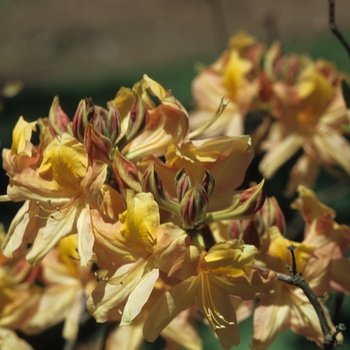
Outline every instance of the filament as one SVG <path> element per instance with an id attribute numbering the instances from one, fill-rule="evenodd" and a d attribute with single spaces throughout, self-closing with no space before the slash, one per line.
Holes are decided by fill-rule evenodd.
<path id="1" fill-rule="evenodd" d="M 202 273 L 202 284 L 201 288 L 202 296 L 203 308 L 206 316 L 208 320 L 215 332 L 220 329 L 226 328 L 226 325 L 232 325 L 236 322 L 226 320 L 224 316 L 220 314 L 215 305 L 215 302 L 211 290 L 208 274 L 206 273 Z"/>

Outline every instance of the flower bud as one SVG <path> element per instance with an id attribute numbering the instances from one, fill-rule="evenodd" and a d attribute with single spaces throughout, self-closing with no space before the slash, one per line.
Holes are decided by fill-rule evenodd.
<path id="1" fill-rule="evenodd" d="M 142 99 L 138 94 L 134 92 L 134 101 L 130 111 L 128 125 L 126 132 L 120 144 L 118 143 L 120 150 L 128 143 L 141 133 L 145 128 L 148 123 L 149 119 L 149 112 Z"/>
<path id="2" fill-rule="evenodd" d="M 176 174 L 175 178 L 176 190 L 178 201 L 179 204 L 182 200 L 185 194 L 191 187 L 191 181 L 189 176 L 184 168 L 183 168 Z"/>
<path id="3" fill-rule="evenodd" d="M 184 196 L 180 204 L 180 215 L 183 221 L 183 225 L 185 229 L 191 229 L 196 227 L 204 219 L 209 202 L 207 194 L 204 188 L 201 184 L 197 183 L 196 185 L 188 190 Z"/>
<path id="4" fill-rule="evenodd" d="M 62 109 L 60 105 L 58 96 L 55 96 L 49 112 L 49 129 L 53 137 L 54 136 L 61 135 L 64 133 L 68 133 L 72 135 L 72 131 L 69 118 L 66 114 Z"/>
<path id="5" fill-rule="evenodd" d="M 179 208 L 177 203 L 172 200 L 166 195 L 161 178 L 160 178 L 155 170 L 155 164 L 153 161 L 149 166 L 144 173 L 142 179 L 142 188 L 143 192 L 151 192 L 153 195 L 155 200 L 158 204 L 160 208 L 164 209 L 176 215 L 179 213 Z"/>
<path id="6" fill-rule="evenodd" d="M 133 189 L 136 193 L 141 192 L 141 185 L 140 180 L 141 176 L 138 170 L 136 165 L 124 157 L 116 147 L 112 164 L 112 169 L 114 178 L 119 187 L 124 190 L 128 189 Z"/>
<path id="7" fill-rule="evenodd" d="M 118 137 L 120 132 L 120 117 L 119 113 L 117 109 L 113 103 L 108 103 L 109 111 L 101 107 L 93 105 L 92 99 L 88 98 L 90 99 L 85 99 L 80 102 L 77 110 L 75 115 L 73 119 L 73 134 L 80 142 L 84 143 L 85 135 L 85 131 L 88 124 L 90 124 L 102 135 L 106 137 L 111 141 L 113 146 Z"/>
<path id="8" fill-rule="evenodd" d="M 205 174 L 202 180 L 202 183 L 201 183 L 205 190 L 208 197 L 209 198 L 212 194 L 215 188 L 215 180 L 211 173 L 207 170 L 205 168 Z"/>

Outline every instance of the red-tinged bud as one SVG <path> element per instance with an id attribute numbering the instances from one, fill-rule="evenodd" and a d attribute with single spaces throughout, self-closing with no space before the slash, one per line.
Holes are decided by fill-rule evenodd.
<path id="1" fill-rule="evenodd" d="M 101 107 L 93 105 L 92 99 L 88 98 L 90 99 L 85 99 L 80 102 L 77 110 L 73 119 L 73 134 L 80 142 L 84 143 L 85 137 L 85 131 L 89 123 L 102 135 L 106 137 L 111 141 L 112 145 L 114 145 L 119 135 L 120 131 L 120 116 L 118 111 L 113 103 L 108 103 L 109 111 Z"/>
<path id="2" fill-rule="evenodd" d="M 230 220 L 241 220 L 249 218 L 257 212 L 261 208 L 264 203 L 266 196 L 265 192 L 264 179 L 261 183 L 248 189 L 244 191 L 239 195 L 235 195 L 233 198 L 232 204 L 227 208 L 219 211 L 207 213 L 205 218 L 202 224 L 208 224 L 215 221 Z"/>
<path id="3" fill-rule="evenodd" d="M 284 235 L 286 231 L 286 224 L 284 215 L 277 201 L 274 197 L 266 198 L 266 202 L 262 209 L 263 209 L 267 207 L 269 211 L 269 216 L 267 216 L 271 219 L 268 221 L 266 229 L 270 227 L 271 226 L 277 226 L 282 234 Z M 263 219 L 264 221 L 264 213 L 262 213 Z"/>
<path id="4" fill-rule="evenodd" d="M 91 124 L 87 124 L 85 135 L 85 144 L 88 155 L 88 157 L 90 164 L 97 160 L 107 164 L 111 163 L 110 162 L 110 158 L 109 156 L 112 150 L 112 146 L 110 140 L 98 132 Z"/>
<path id="5" fill-rule="evenodd" d="M 127 130 L 123 138 L 118 144 L 119 148 L 121 149 L 128 143 L 142 132 L 145 128 L 149 121 L 149 112 L 142 99 L 138 94 L 134 92 L 134 101 L 130 112 Z"/>
<path id="6" fill-rule="evenodd" d="M 207 170 L 205 168 L 205 174 L 202 180 L 202 183 L 201 183 L 205 190 L 208 197 L 209 198 L 212 194 L 215 188 L 215 180 L 211 173 Z"/>
<path id="7" fill-rule="evenodd" d="M 248 224 L 243 233 L 242 238 L 244 240 L 245 244 L 248 244 L 253 245 L 259 249 L 261 245 L 260 240 L 259 232 L 257 231 L 257 227 L 254 219 L 250 219 L 249 223 Z"/>
<path id="8" fill-rule="evenodd" d="M 186 229 L 192 229 L 199 225 L 205 217 L 206 212 L 209 202 L 207 194 L 205 189 L 201 184 L 197 183 L 196 185 L 188 190 L 182 200 L 180 204 L 180 215 L 183 221 L 183 227 Z"/>
<path id="9" fill-rule="evenodd" d="M 137 166 L 126 158 L 120 153 L 118 148 L 116 148 L 115 153 L 113 158 L 112 169 L 114 178 L 119 187 L 124 190 L 129 189 L 133 189 L 137 193 L 142 192 L 141 183 L 141 179 L 142 177 L 137 168 Z"/>
<path id="10" fill-rule="evenodd" d="M 153 194 L 155 200 L 160 207 L 176 215 L 180 214 L 179 213 L 179 205 L 168 197 L 165 192 L 162 181 L 155 170 L 155 164 L 153 161 L 149 166 L 144 173 L 142 179 L 142 190 L 145 192 L 149 192 Z"/>
<path id="11" fill-rule="evenodd" d="M 51 131 L 52 136 L 62 135 L 64 133 L 68 133 L 72 135 L 73 135 L 69 117 L 67 115 L 62 109 L 60 105 L 58 96 L 55 96 L 49 112 L 49 122 L 48 122 L 50 133 Z"/>
<path id="12" fill-rule="evenodd" d="M 191 181 L 189 176 L 184 168 L 183 168 L 176 174 L 175 179 L 176 188 L 178 203 L 180 203 L 181 202 L 183 198 L 186 193 L 191 187 Z"/>
<path id="13" fill-rule="evenodd" d="M 266 198 L 266 193 L 265 186 L 261 186 L 261 184 L 258 184 L 246 190 L 240 195 L 239 200 L 240 204 L 244 205 L 245 203 L 249 203 L 249 207 L 246 210 L 246 214 L 253 214 L 260 210 L 264 203 Z"/>

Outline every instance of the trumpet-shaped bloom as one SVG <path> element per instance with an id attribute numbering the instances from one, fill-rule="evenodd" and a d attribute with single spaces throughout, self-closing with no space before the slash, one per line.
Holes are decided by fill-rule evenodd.
<path id="1" fill-rule="evenodd" d="M 256 294 L 272 292 L 274 275 L 267 272 L 262 273 L 257 270 L 252 269 L 254 255 L 257 253 L 257 248 L 246 244 L 240 240 L 234 240 L 214 245 L 208 252 L 200 254 L 193 246 L 187 254 L 192 264 L 197 263 L 197 274 L 189 277 L 169 289 L 159 300 L 151 311 L 145 324 L 144 335 L 147 340 L 154 341 L 160 332 L 177 314 L 186 309 L 194 302 L 207 319 L 219 338 L 223 348 L 228 349 L 240 343 L 240 338 L 235 311 L 230 298 L 236 296 L 245 300 L 253 299 Z M 186 263 L 183 266 L 185 275 L 190 273 Z"/>
<path id="2" fill-rule="evenodd" d="M 140 193 L 135 195 L 133 191 L 127 190 L 127 210 L 120 217 L 120 222 L 112 225 L 96 221 L 95 229 L 96 241 L 96 252 L 97 262 L 102 266 L 108 268 L 109 272 L 102 282 L 94 291 L 88 301 L 88 309 L 98 322 L 103 322 L 110 319 L 118 319 L 122 312 L 121 324 L 129 324 L 140 312 L 143 306 L 147 301 L 159 276 L 159 271 L 168 272 L 185 249 L 186 233 L 173 224 L 160 225 L 159 209 L 151 193 Z"/>
<path id="3" fill-rule="evenodd" d="M 39 302 L 38 308 L 35 314 L 30 320 L 24 329 L 27 334 L 36 334 L 63 321 L 64 323 L 62 334 L 63 338 L 70 340 L 75 340 L 78 334 L 80 320 L 83 312 L 84 301 L 88 297 L 95 286 L 96 282 L 94 276 L 91 272 L 90 267 L 80 266 L 79 257 L 77 253 L 78 241 L 77 235 L 71 235 L 62 239 L 57 246 L 53 248 L 40 264 L 42 271 L 41 278 L 39 282 L 45 286 Z"/>
<path id="4" fill-rule="evenodd" d="M 191 129 L 194 130 L 203 125 L 204 122 L 210 119 L 217 109 L 223 96 L 230 99 L 230 102 L 220 117 L 218 121 L 209 128 L 203 133 L 207 137 L 222 135 L 234 136 L 243 134 L 243 124 L 245 116 L 252 106 L 255 99 L 259 98 L 260 84 L 258 62 L 264 51 L 264 46 L 256 42 L 254 38 L 242 32 L 233 37 L 230 42 L 227 49 L 216 62 L 200 71 L 199 75 L 194 80 L 192 84 L 192 92 L 196 105 L 196 109 L 190 113 L 190 121 Z"/>
<path id="5" fill-rule="evenodd" d="M 245 173 L 248 166 L 253 158 L 253 151 L 250 146 L 250 139 L 247 135 L 237 137 L 222 137 L 213 139 L 209 139 L 189 141 L 185 143 L 180 147 L 173 145 L 168 148 L 165 157 L 165 164 L 157 159 L 155 168 L 163 182 L 165 189 L 172 197 L 176 197 L 176 190 L 174 180 L 176 173 L 184 167 L 194 185 L 197 182 L 201 182 L 205 174 L 205 170 L 209 171 L 215 180 L 215 188 L 213 193 L 210 197 L 210 202 L 209 209 L 216 210 L 226 208 L 231 204 L 232 197 L 236 192 L 237 187 L 241 185 L 244 179 Z"/>
<path id="6" fill-rule="evenodd" d="M 350 146 L 346 139 L 342 136 L 341 125 L 347 121 L 347 110 L 343 98 L 340 86 L 341 77 L 330 64 L 323 61 L 312 62 L 309 58 L 302 56 L 281 57 L 278 44 L 274 44 L 266 55 L 265 69 L 271 82 L 271 100 L 272 114 L 278 120 L 271 128 L 266 142 L 261 146 L 267 151 L 260 164 L 260 169 L 265 178 L 271 178 L 282 164 L 284 163 L 300 149 L 304 150 L 304 154 L 295 165 L 290 175 L 290 181 L 287 191 L 291 196 L 299 183 L 310 187 L 314 185 L 318 172 L 318 166 L 340 166 L 350 175 Z M 284 63 L 285 69 L 280 71 Z"/>
<path id="7" fill-rule="evenodd" d="M 79 238 L 79 250 L 82 265 L 87 264 L 92 255 L 93 237 L 91 227 L 89 210 L 90 206 L 98 208 L 103 205 L 102 189 L 106 174 L 106 166 L 89 166 L 88 157 L 84 145 L 68 134 L 64 134 L 54 139 L 41 152 L 40 163 L 19 169 L 10 165 L 17 164 L 5 162 L 5 167 L 10 177 L 10 183 L 8 187 L 8 195 L 12 201 L 26 201 L 13 220 L 4 243 L 4 254 L 11 257 L 13 252 L 23 243 L 33 244 L 27 256 L 28 261 L 33 264 L 37 264 L 60 239 L 70 234 L 78 232 Z M 19 148 L 15 145 L 12 150 L 4 150 L 4 159 L 8 159 L 7 154 Z M 14 144 L 21 144 L 16 138 Z M 16 155 L 18 159 L 23 152 Z M 23 137 L 28 138 L 24 133 L 21 133 Z"/>
<path id="8" fill-rule="evenodd" d="M 320 256 L 331 256 L 330 267 L 330 287 L 335 290 L 345 293 L 350 293 L 350 278 L 348 272 L 350 268 L 350 261 L 344 256 L 349 251 L 350 237 L 350 227 L 345 225 L 340 225 L 334 220 L 335 216 L 335 211 L 320 202 L 313 191 L 303 186 L 298 186 L 299 197 L 292 203 L 292 208 L 300 210 L 305 222 L 305 237 L 304 241 L 314 245 L 318 250 Z"/>
<path id="9" fill-rule="evenodd" d="M 260 300 L 254 313 L 254 337 L 251 349 L 256 350 L 262 350 L 267 348 L 274 340 L 278 333 L 289 328 L 295 332 L 304 336 L 308 339 L 315 341 L 320 347 L 323 342 L 323 336 L 319 320 L 313 307 L 304 293 L 300 288 L 291 285 L 283 282 L 279 282 L 274 294 L 261 296 Z M 286 264 L 291 267 L 293 263 L 291 252 L 286 248 L 293 244 L 296 248 L 294 252 L 296 260 L 296 266 L 297 272 L 301 274 L 313 290 L 318 295 L 323 295 L 327 290 L 328 285 L 329 267 L 330 256 L 318 256 L 315 247 L 306 243 L 299 243 L 290 241 L 282 236 L 277 227 L 273 226 L 265 233 L 263 238 L 260 253 L 256 256 L 257 264 L 268 268 L 274 271 L 289 274 Z M 330 325 L 335 329 L 330 320 L 327 310 L 323 309 L 326 315 Z"/>

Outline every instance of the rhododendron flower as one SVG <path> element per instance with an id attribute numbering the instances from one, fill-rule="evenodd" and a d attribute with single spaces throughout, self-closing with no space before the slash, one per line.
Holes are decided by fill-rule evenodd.
<path id="1" fill-rule="evenodd" d="M 27 350 L 34 350 L 27 342 L 17 336 L 16 332 L 6 328 L 0 327 L 0 346 L 2 350 L 12 350 L 16 349 Z"/>
<path id="2" fill-rule="evenodd" d="M 290 181 L 286 192 L 291 195 L 299 183 L 312 187 L 318 174 L 318 166 L 340 166 L 350 175 L 350 146 L 346 139 L 342 136 L 341 125 L 347 121 L 347 109 L 345 105 L 340 86 L 341 76 L 330 64 L 323 61 L 314 62 L 303 56 L 282 57 L 280 53 L 279 44 L 274 44 L 266 55 L 265 68 L 268 77 L 271 81 L 271 100 L 272 114 L 278 121 L 271 127 L 268 138 L 262 145 L 263 149 L 267 151 L 260 164 L 259 168 L 264 176 L 269 179 L 273 176 L 280 166 L 284 163 L 300 149 L 304 150 L 304 154 L 297 162 L 290 174 Z"/>
<path id="3" fill-rule="evenodd" d="M 150 312 L 144 327 L 144 336 L 149 341 L 154 341 L 162 329 L 180 312 L 188 308 L 195 301 L 199 309 L 207 319 L 219 338 L 223 348 L 228 350 L 231 346 L 239 344 L 240 338 L 235 311 L 229 296 L 236 296 L 245 300 L 253 299 L 256 294 L 263 293 L 270 293 L 273 288 L 273 281 L 276 276 L 267 272 L 262 273 L 258 270 L 252 269 L 253 259 L 258 250 L 254 246 L 246 245 L 240 240 L 233 240 L 214 245 L 208 252 L 201 253 L 192 246 L 188 252 L 189 261 L 182 267 L 184 275 L 190 275 L 191 270 L 186 264 L 197 265 L 197 274 L 188 277 L 165 292 Z M 175 276 L 180 272 L 175 272 Z"/>
<path id="4" fill-rule="evenodd" d="M 41 295 L 41 289 L 32 284 L 32 279 L 35 275 L 28 264 L 23 257 L 23 252 L 18 251 L 15 257 L 11 260 L 4 256 L 0 249 L 0 348 L 10 350 L 17 348 L 27 350 L 32 350 L 31 346 L 17 336 L 14 330 L 23 330 L 27 325 L 31 318 L 35 315 L 38 305 L 39 299 Z M 0 244 L 4 239 L 5 233 L 0 223 Z"/>
<path id="5" fill-rule="evenodd" d="M 229 99 L 230 102 L 220 117 L 218 121 L 202 134 L 207 137 L 222 135 L 234 136 L 243 134 L 243 124 L 246 113 L 251 109 L 254 102 L 259 96 L 260 87 L 259 70 L 259 61 L 265 49 L 262 44 L 256 43 L 255 39 L 245 33 L 241 32 L 233 37 L 230 41 L 227 49 L 220 57 L 217 61 L 202 70 L 192 83 L 192 92 L 196 105 L 196 109 L 190 113 L 190 121 L 191 129 L 194 130 L 202 126 L 204 122 L 210 119 L 217 109 L 223 96 Z"/>
<path id="6" fill-rule="evenodd" d="M 340 225 L 334 220 L 335 216 L 335 211 L 320 202 L 313 191 L 303 186 L 298 186 L 299 197 L 292 203 L 292 208 L 300 210 L 305 222 L 305 228 L 304 232 L 305 236 L 304 242 L 308 242 L 318 248 L 319 252 L 326 256 L 331 256 L 330 267 L 330 287 L 335 290 L 345 293 L 350 293 L 350 277 L 348 272 L 350 268 L 350 261 L 345 256 L 349 250 L 350 244 L 350 227 L 346 225 Z"/>
<path id="7" fill-rule="evenodd" d="M 320 347 L 323 342 L 323 336 L 319 320 L 315 311 L 302 289 L 280 281 L 277 285 L 275 293 L 270 295 L 262 295 L 254 312 L 254 337 L 251 349 L 256 350 L 262 350 L 267 348 L 274 340 L 278 333 L 289 328 L 295 332 L 304 336 L 308 339 L 315 341 Z M 277 272 L 289 274 L 289 271 L 286 265 L 291 266 L 293 265 L 291 252 L 286 248 L 293 245 L 297 248 L 294 251 L 297 272 L 301 274 L 313 290 L 318 295 L 322 295 L 327 291 L 329 271 L 329 263 L 331 256 L 318 256 L 316 248 L 310 244 L 293 242 L 283 237 L 276 226 L 272 226 L 264 235 L 261 244 L 260 252 L 256 257 L 257 265 L 263 266 Z M 328 311 L 324 308 L 327 319 L 333 330 L 335 329 L 331 322 Z"/>
<path id="8" fill-rule="evenodd" d="M 187 236 L 184 231 L 172 224 L 160 225 L 159 209 L 151 193 L 144 193 L 134 194 L 132 190 L 127 190 L 126 195 L 127 210 L 120 217 L 120 222 L 113 224 L 104 224 L 101 220 L 94 223 L 96 239 L 96 257 L 99 264 L 109 270 L 106 277 L 102 278 L 103 282 L 94 290 L 88 301 L 88 309 L 98 322 L 119 318 L 120 312 L 122 312 L 121 324 L 129 324 L 137 316 L 148 299 L 159 276 L 160 270 L 168 272 L 185 249 L 185 240 Z"/>
<path id="9" fill-rule="evenodd" d="M 115 330 L 111 332 L 107 340 L 106 345 L 106 350 L 112 350 L 116 348 L 123 350 L 138 350 L 145 341 L 143 334 L 143 327 L 148 315 L 150 311 L 161 295 L 165 291 L 170 287 L 159 278 L 147 302 L 142 309 L 139 315 L 135 317 L 131 324 L 115 328 Z M 194 325 L 198 318 L 192 309 L 185 310 L 177 315 L 161 332 L 161 336 L 166 340 L 167 348 L 177 348 L 179 345 L 190 350 L 201 350 L 203 346 L 202 341 L 197 332 Z"/>
<path id="10" fill-rule="evenodd" d="M 24 329 L 24 332 L 28 334 L 36 334 L 61 322 L 64 321 L 62 333 L 62 337 L 69 340 L 74 340 L 77 338 L 81 316 L 84 310 L 84 301 L 90 295 L 96 284 L 95 276 L 90 271 L 91 267 L 81 266 L 79 260 L 79 255 L 77 254 L 78 240 L 77 235 L 71 235 L 62 239 L 57 246 L 53 248 L 43 260 L 40 265 L 42 272 L 39 281 L 44 287 L 35 315 L 32 317 Z"/>
<path id="11" fill-rule="evenodd" d="M 237 193 L 236 189 L 242 184 L 245 174 L 247 168 L 253 158 L 253 151 L 250 146 L 250 139 L 247 135 L 239 137 L 222 137 L 214 139 L 210 139 L 187 141 L 180 147 L 173 145 L 168 147 L 165 157 L 165 163 L 156 159 L 155 169 L 162 180 L 165 189 L 172 197 L 176 197 L 176 190 L 174 180 L 175 176 L 182 168 L 186 170 L 193 184 L 197 182 L 201 182 L 205 174 L 205 170 L 209 171 L 215 180 L 215 188 L 213 193 L 210 197 L 209 210 L 218 210 L 228 207 L 231 203 L 233 195 Z"/>
<path id="12" fill-rule="evenodd" d="M 10 184 L 8 188 L 8 194 L 12 201 L 27 200 L 17 214 L 10 228 L 4 243 L 4 255 L 11 256 L 21 243 L 33 243 L 27 257 L 28 261 L 33 264 L 37 264 L 60 239 L 70 234 L 78 232 L 79 238 L 79 250 L 82 264 L 86 265 L 92 254 L 93 239 L 89 217 L 89 202 L 98 207 L 98 203 L 102 203 L 102 195 L 101 191 L 92 192 L 95 182 L 97 187 L 101 189 L 105 174 L 88 171 L 88 160 L 85 148 L 79 141 L 67 134 L 63 134 L 61 138 L 55 138 L 43 151 L 41 164 L 37 168 L 27 167 L 11 175 L 10 164 L 3 164 L 10 177 Z M 4 150 L 5 154 L 12 151 Z"/>

